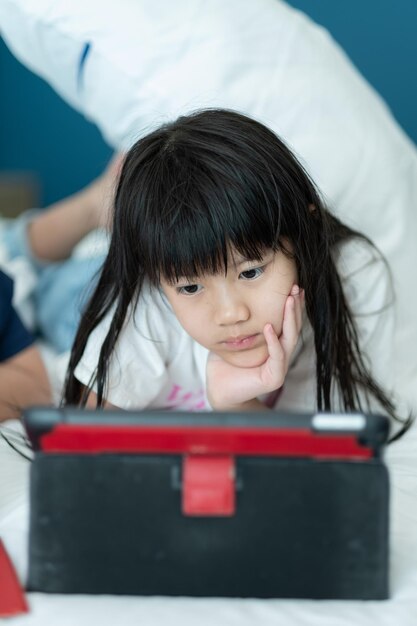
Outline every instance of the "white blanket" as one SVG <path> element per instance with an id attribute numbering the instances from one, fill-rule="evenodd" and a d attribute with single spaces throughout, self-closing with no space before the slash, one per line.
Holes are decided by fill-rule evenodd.
<path id="1" fill-rule="evenodd" d="M 30 615 L 14 619 L 12 626 L 89 626 L 93 623 L 108 626 L 120 623 L 124 626 L 176 626 L 233 626 L 276 625 L 295 626 L 376 626 L 416 626 L 417 619 L 417 425 L 403 439 L 387 448 L 386 461 L 390 470 L 391 490 L 391 599 L 387 601 L 346 601 L 203 599 L 155 597 L 151 598 L 111 596 L 51 595 L 29 592 Z M 29 462 L 21 458 L 0 440 L 0 534 L 15 564 L 21 580 L 25 580 L 27 567 Z M 8 422 L 7 426 L 19 429 L 21 424 Z"/>

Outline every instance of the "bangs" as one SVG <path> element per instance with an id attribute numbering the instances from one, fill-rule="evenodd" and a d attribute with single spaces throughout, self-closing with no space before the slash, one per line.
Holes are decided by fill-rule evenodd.
<path id="1" fill-rule="evenodd" d="M 319 201 L 307 176 L 288 150 L 270 130 L 254 121 L 232 112 L 217 110 L 207 110 L 165 126 L 137 142 L 128 154 L 123 166 L 116 195 L 112 242 L 114 258 L 121 258 L 119 273 L 130 287 L 144 276 L 156 286 L 163 279 L 171 283 L 204 275 L 226 273 L 232 255 L 237 254 L 249 261 L 261 261 L 267 250 L 288 252 L 285 243 L 288 239 L 296 246 L 303 240 L 311 218 L 308 205 L 319 206 Z"/>
<path id="2" fill-rule="evenodd" d="M 199 184 L 193 187 L 191 179 L 185 184 L 177 185 L 164 199 L 160 198 L 163 208 L 159 213 L 150 209 L 146 213 L 155 219 L 147 221 L 146 227 L 141 229 L 143 236 L 139 245 L 143 254 L 141 263 L 151 283 L 158 284 L 161 278 L 172 284 L 182 278 L 189 279 L 208 274 L 226 273 L 231 254 L 237 253 L 246 259 L 253 261 L 261 261 L 267 249 L 278 250 L 280 232 L 275 218 L 277 210 L 268 210 L 267 199 L 263 197 L 263 203 L 251 190 L 250 185 L 240 185 L 224 184 L 224 180 L 218 183 L 209 176 L 202 186 L 202 172 L 199 171 Z"/>

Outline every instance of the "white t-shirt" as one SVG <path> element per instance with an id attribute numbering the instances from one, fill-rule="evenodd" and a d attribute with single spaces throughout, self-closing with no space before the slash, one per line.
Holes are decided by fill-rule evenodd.
<path id="1" fill-rule="evenodd" d="M 118 340 L 109 368 L 109 385 L 106 397 L 109 402 L 121 408 L 128 409 L 154 408 L 184 410 L 200 410 L 209 409 L 205 392 L 205 371 L 208 351 L 192 339 L 180 325 L 169 304 L 159 290 L 145 285 L 136 308 L 126 321 Z M 112 315 L 108 315 L 106 319 L 95 329 L 90 337 L 83 357 L 76 369 L 75 375 L 83 384 L 87 384 L 96 367 L 98 354 L 109 327 Z"/>
<path id="2" fill-rule="evenodd" d="M 206 395 L 206 366 L 208 351 L 192 339 L 179 324 L 169 304 L 159 290 L 145 285 L 135 310 L 125 322 L 109 365 L 109 386 L 105 397 L 109 402 L 123 409 L 140 409 L 211 410 Z M 358 327 L 360 344 L 367 364 L 378 382 L 388 388 L 392 359 L 394 320 L 393 294 L 388 269 L 376 251 L 360 240 L 352 240 L 343 244 L 334 256 L 343 284 L 344 290 Z M 308 319 L 304 315 L 304 323 L 298 344 L 293 355 L 283 388 L 275 406 L 279 410 L 307 412 L 316 410 L 316 384 L 314 336 Z M 83 357 L 74 372 L 78 380 L 87 386 L 96 367 L 98 355 L 110 323 L 111 314 L 90 335 Z M 337 389 L 333 389 L 335 408 L 339 408 Z"/>

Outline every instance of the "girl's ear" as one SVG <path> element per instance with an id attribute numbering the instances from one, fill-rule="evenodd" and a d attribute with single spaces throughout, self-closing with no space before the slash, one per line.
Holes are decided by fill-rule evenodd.
<path id="1" fill-rule="evenodd" d="M 310 213 L 314 213 L 317 209 L 315 205 L 312 203 L 311 202 L 308 206 L 308 208 L 310 212 Z"/>

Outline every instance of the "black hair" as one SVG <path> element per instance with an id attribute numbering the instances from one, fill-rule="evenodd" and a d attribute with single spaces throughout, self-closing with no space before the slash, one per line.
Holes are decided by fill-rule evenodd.
<path id="1" fill-rule="evenodd" d="M 111 240 L 99 281 L 81 320 L 72 350 L 64 394 L 64 402 L 84 405 L 93 384 L 97 384 L 97 407 L 103 406 L 106 393 L 108 365 L 121 330 L 131 310 L 136 306 L 145 280 L 156 286 L 162 277 L 168 281 L 226 270 L 228 253 L 232 248 L 248 259 L 261 260 L 265 249 L 282 250 L 295 258 L 300 287 L 304 289 L 306 312 L 313 328 L 316 354 L 317 409 L 332 410 L 332 394 L 335 384 L 339 390 L 342 406 L 346 411 L 363 410 L 363 399 L 375 398 L 388 414 L 395 417 L 394 403 L 373 378 L 361 354 L 355 321 L 345 296 L 333 253 L 337 245 L 353 237 L 360 237 L 372 245 L 364 236 L 346 226 L 328 211 L 309 176 L 287 146 L 269 128 L 246 116 L 230 110 L 211 109 L 197 112 L 164 125 L 136 142 L 127 154 L 120 175 L 115 198 Z M 97 368 L 88 386 L 84 388 L 73 375 L 91 333 L 111 311 L 112 320 L 98 358 Z M 291 250 L 286 248 L 285 241 L 291 241 Z"/>

